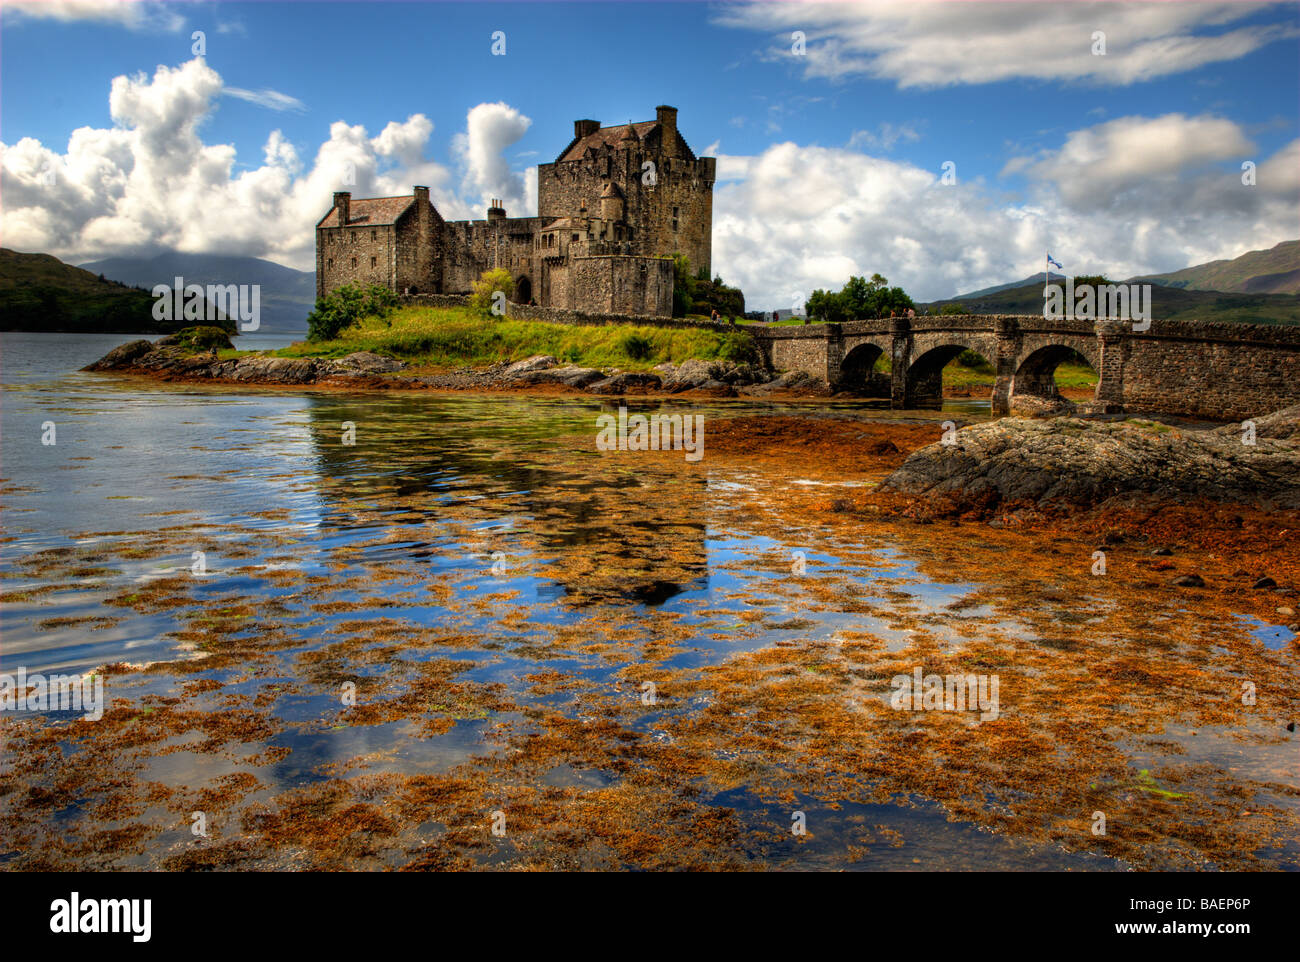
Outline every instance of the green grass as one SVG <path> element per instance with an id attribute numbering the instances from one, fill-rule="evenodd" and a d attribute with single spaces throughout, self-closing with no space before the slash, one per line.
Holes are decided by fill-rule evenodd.
<path id="1" fill-rule="evenodd" d="M 995 380 L 995 372 L 991 366 L 984 364 L 968 368 L 955 359 L 945 367 L 943 373 L 943 383 L 945 388 L 992 387 Z M 1098 379 L 1097 375 L 1088 365 L 1067 362 L 1059 365 L 1055 372 L 1055 380 L 1058 388 L 1094 388 Z M 888 370 L 887 362 L 883 369 Z"/>
<path id="2" fill-rule="evenodd" d="M 484 366 L 495 362 L 520 360 L 538 354 L 551 354 L 562 362 L 591 367 L 618 367 L 625 370 L 647 370 L 663 362 L 679 363 L 688 359 L 752 360 L 756 352 L 750 339 L 741 333 L 625 325 L 581 326 L 483 316 L 467 308 L 406 307 L 397 310 L 386 320 L 370 317 L 341 333 L 337 339 L 321 342 L 301 342 L 275 352 L 278 356 L 336 358 L 362 350 L 397 358 L 414 365 L 435 368 L 461 365 Z"/>

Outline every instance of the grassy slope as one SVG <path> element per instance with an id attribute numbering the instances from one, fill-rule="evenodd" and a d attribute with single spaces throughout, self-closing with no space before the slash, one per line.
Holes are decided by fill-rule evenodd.
<path id="1" fill-rule="evenodd" d="M 1191 290 L 1207 290 L 1227 292 L 1300 292 L 1300 240 L 1281 242 L 1271 249 L 1251 251 L 1231 260 L 1219 260 L 1173 272 L 1135 280 L 1146 280 Z"/>
<path id="2" fill-rule="evenodd" d="M 625 370 L 645 370 L 665 361 L 678 363 L 690 358 L 746 360 L 751 358 L 750 340 L 743 334 L 696 329 L 663 328 L 648 326 L 580 326 L 484 317 L 466 308 L 407 307 L 396 310 L 387 321 L 371 317 L 344 331 L 337 340 L 322 342 L 301 342 L 276 353 L 286 357 L 339 357 L 359 350 L 392 356 L 421 367 L 434 369 L 466 365 L 483 366 L 500 361 L 513 361 L 539 354 L 551 354 L 563 362 L 592 367 L 618 367 Z M 643 339 L 647 346 L 644 353 L 636 351 L 636 339 Z"/>
<path id="3" fill-rule="evenodd" d="M 105 280 L 90 272 L 67 264 L 48 254 L 32 254 L 0 249 L 0 327 L 9 330 L 123 333 L 164 333 L 180 329 L 193 321 L 158 322 L 153 317 L 154 300 L 150 292 Z"/>

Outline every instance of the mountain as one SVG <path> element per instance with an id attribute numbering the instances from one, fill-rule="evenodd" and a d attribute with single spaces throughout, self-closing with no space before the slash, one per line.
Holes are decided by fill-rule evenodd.
<path id="1" fill-rule="evenodd" d="M 113 333 L 168 333 L 185 326 L 184 322 L 156 321 L 153 315 L 154 299 L 149 291 L 98 276 L 94 273 L 65 263 L 50 254 L 21 252 L 0 248 L 0 330 Z M 225 322 L 221 325 L 233 331 L 233 323 Z"/>
<path id="2" fill-rule="evenodd" d="M 1210 290 L 1239 293 L 1300 293 L 1300 239 L 1280 243 L 1270 249 L 1251 251 L 1230 260 L 1218 260 L 1168 273 L 1134 278 L 1133 282 L 1145 282 L 1192 290 Z"/>
<path id="3" fill-rule="evenodd" d="M 1300 294 L 1264 294 L 1193 290 L 1159 285 L 1152 280 L 1134 279 L 1130 283 L 1151 283 L 1151 317 L 1160 319 L 1269 324 L 1300 324 Z M 949 300 L 917 305 L 919 310 L 939 311 L 945 304 L 958 303 L 973 313 L 988 314 L 1041 314 L 1044 306 L 1042 275 L 1028 283 L 976 297 L 967 295 Z"/>
<path id="4" fill-rule="evenodd" d="M 1036 282 L 1041 285 L 1044 283 L 1042 274 L 1037 274 L 1019 281 L 987 288 L 956 296 L 952 300 L 965 300 L 983 297 L 1029 285 Z M 1049 280 L 1054 283 L 1063 283 L 1066 276 L 1052 272 Z"/>
<path id="5" fill-rule="evenodd" d="M 1272 249 L 1252 251 L 1230 260 L 1218 260 L 1168 273 L 1129 278 L 1123 283 L 1149 283 L 1177 289 L 1256 294 L 1300 294 L 1300 240 L 1280 242 Z M 1041 289 L 1043 282 L 1042 273 L 1037 273 L 1019 281 L 957 295 L 945 300 L 962 301 L 984 298 L 1037 283 Z M 1052 272 L 1051 282 L 1064 282 L 1064 276 Z"/>
<path id="6" fill-rule="evenodd" d="M 83 268 L 130 285 L 139 285 L 151 290 L 155 284 L 173 285 L 176 276 L 182 277 L 186 284 L 216 285 L 235 284 L 260 286 L 261 332 L 306 333 L 306 317 L 315 303 L 315 273 L 295 270 L 266 260 L 248 257 L 173 253 L 148 258 L 117 257 L 81 264 Z"/>

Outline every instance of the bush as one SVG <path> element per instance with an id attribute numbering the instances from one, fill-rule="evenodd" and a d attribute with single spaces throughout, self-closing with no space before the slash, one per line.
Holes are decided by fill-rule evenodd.
<path id="1" fill-rule="evenodd" d="M 959 315 L 969 313 L 968 309 L 959 303 L 954 302 L 943 305 L 938 312 L 939 315 Z"/>
<path id="2" fill-rule="evenodd" d="M 187 350 L 197 352 L 201 351 L 231 349 L 233 346 L 226 331 L 214 326 L 197 326 L 183 329 L 163 340 Z"/>
<path id="3" fill-rule="evenodd" d="M 398 303 L 397 295 L 387 288 L 373 283 L 364 289 L 358 285 L 350 284 L 341 287 L 317 300 L 315 308 L 308 316 L 309 341 L 333 340 L 344 330 L 367 316 L 387 317 Z"/>
<path id="4" fill-rule="evenodd" d="M 508 302 L 514 295 L 514 281 L 510 271 L 504 268 L 497 268 L 484 271 L 479 280 L 475 282 L 470 298 L 471 307 L 485 316 L 492 315 L 493 307 L 497 300 L 496 296 L 499 291 Z"/>
<path id="5" fill-rule="evenodd" d="M 966 349 L 959 354 L 956 359 L 961 366 L 971 369 L 985 371 L 993 371 L 992 365 L 983 356 L 972 350 Z"/>
<path id="6" fill-rule="evenodd" d="M 648 338 L 639 334 L 627 334 L 619 340 L 619 347 L 631 360 L 642 361 L 650 358 L 654 350 L 654 345 Z"/>

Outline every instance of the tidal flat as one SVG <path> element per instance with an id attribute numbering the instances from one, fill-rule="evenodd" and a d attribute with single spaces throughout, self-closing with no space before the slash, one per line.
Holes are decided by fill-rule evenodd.
<path id="1" fill-rule="evenodd" d="M 947 413 L 885 412 L 850 403 L 810 405 L 628 399 L 632 409 L 705 415 L 706 453 L 597 451 L 596 418 L 619 403 L 576 397 L 301 394 L 106 382 L 80 374 L 75 397 L 39 381 L 7 393 L 4 473 L 0 668 L 102 672 L 108 701 L 102 719 L 5 712 L 0 790 L 0 866 L 15 869 L 1058 869 L 1300 869 L 1300 777 L 1294 728 L 1300 717 L 1300 652 L 1292 627 L 1300 576 L 1300 519 L 1233 505 L 1138 503 L 1048 517 L 915 518 L 873 490 L 912 450 L 939 440 Z M 922 672 L 998 676 L 1000 708 L 991 720 L 974 711 L 901 711 L 891 706 L 891 678 Z M 10 459 L 14 438 L 46 416 L 63 421 L 58 447 Z M 1203 589 L 1171 584 L 1195 572 Z M 145 413 L 121 414 L 128 393 Z"/>

